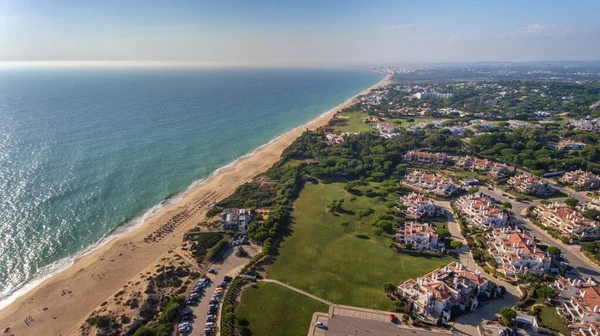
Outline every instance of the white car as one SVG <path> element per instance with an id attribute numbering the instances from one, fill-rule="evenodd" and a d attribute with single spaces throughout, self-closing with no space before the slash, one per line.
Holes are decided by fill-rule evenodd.
<path id="1" fill-rule="evenodd" d="M 183 327 L 179 328 L 179 332 L 182 333 L 187 333 L 191 332 L 192 329 L 190 325 Z"/>
<path id="2" fill-rule="evenodd" d="M 326 325 L 325 324 L 321 322 L 318 322 L 314 325 L 319 328 L 324 329 L 326 328 Z"/>
<path id="3" fill-rule="evenodd" d="M 184 323 L 180 323 L 178 326 L 179 328 L 190 327 L 190 322 L 182 322 Z"/>

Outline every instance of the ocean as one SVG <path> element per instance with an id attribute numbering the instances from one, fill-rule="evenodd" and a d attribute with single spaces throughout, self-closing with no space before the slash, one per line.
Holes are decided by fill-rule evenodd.
<path id="1" fill-rule="evenodd" d="M 71 264 L 75 256 L 93 248 L 109 237 L 131 230 L 167 202 L 176 202 L 181 193 L 219 169 L 280 135 L 313 119 L 382 79 L 381 74 L 349 69 L 299 69 L 131 68 L 63 68 L 45 69 L 22 68 L 18 69 L 0 69 L 0 308 L 50 275 Z"/>

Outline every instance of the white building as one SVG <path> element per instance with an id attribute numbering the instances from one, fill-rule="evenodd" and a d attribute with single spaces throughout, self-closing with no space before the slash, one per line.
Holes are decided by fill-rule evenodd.
<path id="1" fill-rule="evenodd" d="M 418 193 L 413 192 L 409 194 L 399 197 L 398 204 L 404 205 L 407 209 L 403 211 L 407 216 L 411 218 L 418 219 L 425 217 L 433 217 L 437 215 L 440 211 L 439 207 L 430 199 L 423 195 Z"/>
<path id="2" fill-rule="evenodd" d="M 413 151 L 415 150 L 407 152 L 404 156 L 404 160 L 408 162 L 414 162 L 422 164 L 427 164 L 431 165 L 436 164 L 440 165 L 445 164 L 449 161 L 448 156 L 444 153 L 433 153 L 422 151 Z"/>
<path id="3" fill-rule="evenodd" d="M 413 171 L 412 173 L 408 174 L 402 184 L 409 187 L 425 192 L 429 192 L 442 197 L 448 197 L 459 189 L 451 179 L 435 174 L 422 171 Z"/>
<path id="4" fill-rule="evenodd" d="M 425 92 L 420 92 L 415 94 L 415 97 L 420 100 L 433 100 L 450 99 L 453 97 L 453 93 L 441 93 L 434 91 L 427 91 Z"/>
<path id="5" fill-rule="evenodd" d="M 582 190 L 594 190 L 600 188 L 600 176 L 592 173 L 580 170 L 573 171 L 567 172 L 560 178 L 560 182 L 571 185 L 576 188 Z"/>
<path id="6" fill-rule="evenodd" d="M 581 215 L 575 210 L 565 205 L 561 205 L 556 202 L 551 204 L 534 206 L 534 215 L 540 220 L 541 224 L 547 227 L 552 228 L 562 235 L 568 238 L 572 238 L 574 237 L 581 238 L 585 237 L 592 238 L 597 238 L 600 232 L 600 227 L 598 222 L 587 218 Z"/>
<path id="7" fill-rule="evenodd" d="M 414 221 L 408 221 L 410 222 L 405 222 L 403 226 L 397 230 L 396 237 L 396 242 L 402 245 L 406 246 L 410 244 L 414 250 L 436 250 L 443 249 L 444 244 L 439 242 L 437 231 L 434 226 L 428 223 L 421 223 Z"/>
<path id="8" fill-rule="evenodd" d="M 495 229 L 486 234 L 490 253 L 493 255 L 498 265 L 498 270 L 508 276 L 513 276 L 517 274 L 530 273 L 541 274 L 546 273 L 550 270 L 552 258 L 546 253 L 537 247 L 534 239 L 531 235 L 521 232 L 504 228 L 505 229 Z"/>
<path id="9" fill-rule="evenodd" d="M 511 177 L 508 181 L 508 184 L 512 186 L 517 192 L 528 195 L 548 196 L 553 194 L 555 191 L 548 183 L 543 181 L 539 178 L 535 176 L 525 173 L 520 175 Z"/>
<path id="10" fill-rule="evenodd" d="M 228 209 L 223 210 L 221 216 L 223 229 L 228 230 L 237 230 L 241 232 L 246 232 L 247 225 L 251 220 L 251 210 L 247 209 L 228 208 Z"/>
<path id="11" fill-rule="evenodd" d="M 481 193 L 471 194 L 460 197 L 454 204 L 457 210 L 465 219 L 470 225 L 486 229 L 497 227 L 504 227 L 508 222 L 508 215 L 496 207 L 490 197 Z"/>
<path id="12" fill-rule="evenodd" d="M 472 271 L 465 266 L 457 262 L 453 262 L 444 267 L 433 271 L 420 278 L 407 280 L 398 287 L 398 294 L 404 297 L 413 304 L 415 313 L 424 320 L 435 321 L 441 314 L 444 324 L 450 320 L 452 308 L 456 306 L 463 311 L 467 308 L 467 304 L 470 304 L 470 309 L 476 308 L 479 304 L 478 297 L 480 295 L 491 296 L 493 284 L 483 277 L 479 271 Z"/>
<path id="13" fill-rule="evenodd" d="M 557 293 L 562 306 L 560 311 L 570 319 L 570 324 L 577 328 L 572 335 L 597 335 L 596 332 L 600 318 L 600 288 L 591 278 L 586 281 L 579 279 L 568 279 L 560 277 L 556 280 L 553 287 Z"/>

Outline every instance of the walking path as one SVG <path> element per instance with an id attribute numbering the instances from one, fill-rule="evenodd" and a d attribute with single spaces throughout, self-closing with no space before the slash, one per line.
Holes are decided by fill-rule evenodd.
<path id="1" fill-rule="evenodd" d="M 330 306 L 331 306 L 335 304 L 331 302 L 316 296 L 304 291 L 284 283 L 277 280 L 269 279 L 260 279 L 257 281 L 264 282 L 275 283 L 279 285 L 289 289 L 293 291 L 306 296 Z"/>

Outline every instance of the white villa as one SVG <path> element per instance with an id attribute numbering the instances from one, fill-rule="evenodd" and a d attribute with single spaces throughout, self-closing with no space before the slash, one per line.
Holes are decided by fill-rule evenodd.
<path id="1" fill-rule="evenodd" d="M 546 273 L 550 270 L 552 258 L 546 253 L 537 247 L 532 236 L 522 232 L 504 228 L 502 229 L 495 229 L 486 234 L 490 253 L 493 255 L 498 265 L 498 270 L 508 276 L 513 276 L 520 273 L 530 273 L 541 274 Z"/>
<path id="2" fill-rule="evenodd" d="M 489 172 L 489 174 L 496 178 L 499 178 L 511 174 L 511 170 L 507 165 L 489 160 L 485 159 L 482 159 L 470 156 L 463 156 L 457 161 L 456 165 L 466 170 L 473 171 Z"/>
<path id="3" fill-rule="evenodd" d="M 559 311 L 566 316 L 569 321 L 570 326 L 576 327 L 572 334 L 581 336 L 598 335 L 600 323 L 600 288 L 596 282 L 590 278 L 585 281 L 578 279 L 568 279 L 560 277 L 554 282 L 553 286 L 562 305 Z"/>
<path id="4" fill-rule="evenodd" d="M 448 156 L 444 153 L 433 153 L 421 151 L 408 151 L 404 156 L 404 160 L 408 162 L 415 162 L 423 164 L 427 164 L 434 165 L 432 164 L 442 165 L 448 163 Z"/>
<path id="5" fill-rule="evenodd" d="M 401 295 L 414 305 L 414 312 L 420 317 L 425 320 L 436 320 L 441 314 L 443 322 L 448 322 L 451 317 L 452 307 L 457 307 L 463 311 L 467 308 L 468 303 L 471 309 L 477 307 L 479 303 L 478 296 L 483 295 L 490 297 L 492 293 L 493 284 L 483 277 L 479 271 L 472 271 L 465 266 L 457 262 L 453 262 L 442 268 L 437 269 L 417 279 L 410 279 L 401 284 L 397 289 L 399 295 Z"/>
<path id="6" fill-rule="evenodd" d="M 497 227 L 504 227 L 508 222 L 509 216 L 495 206 L 490 197 L 481 193 L 462 196 L 455 203 L 458 212 L 462 214 L 468 223 L 474 226 L 486 229 Z"/>
<path id="7" fill-rule="evenodd" d="M 556 202 L 548 205 L 539 205 L 534 208 L 534 214 L 537 216 L 541 223 L 547 227 L 555 229 L 560 234 L 566 237 L 576 237 L 580 238 L 587 237 L 597 237 L 600 232 L 600 227 L 598 222 L 587 218 L 578 213 L 576 210 Z"/>
<path id="8" fill-rule="evenodd" d="M 594 190 L 600 188 L 600 176 L 587 171 L 579 170 L 567 172 L 560 178 L 560 182 L 571 185 L 576 188 L 583 190 Z"/>
<path id="9" fill-rule="evenodd" d="M 451 179 L 432 173 L 421 171 L 413 171 L 412 173 L 408 174 L 402 183 L 407 186 L 424 192 L 429 192 L 442 197 L 448 197 L 459 189 Z"/>
<path id="10" fill-rule="evenodd" d="M 413 192 L 407 195 L 399 197 L 398 204 L 406 206 L 406 210 L 403 211 L 407 216 L 415 219 L 419 219 L 425 217 L 433 217 L 437 215 L 440 211 L 440 209 L 433 201 L 422 194 Z"/>
<path id="11" fill-rule="evenodd" d="M 444 244 L 439 242 L 437 232 L 434 226 L 428 223 L 421 223 L 415 221 L 405 222 L 403 226 L 397 230 L 395 242 L 405 246 L 409 244 L 416 250 L 434 250 L 443 249 Z"/>
<path id="12" fill-rule="evenodd" d="M 508 181 L 508 184 L 512 186 L 516 191 L 523 194 L 530 195 L 547 196 L 551 195 L 556 191 L 551 187 L 549 186 L 547 182 L 543 182 L 540 178 L 526 173 L 520 175 L 511 177 Z"/>

